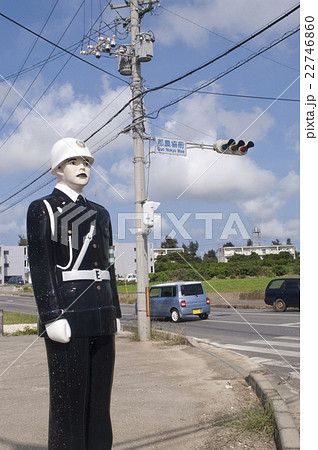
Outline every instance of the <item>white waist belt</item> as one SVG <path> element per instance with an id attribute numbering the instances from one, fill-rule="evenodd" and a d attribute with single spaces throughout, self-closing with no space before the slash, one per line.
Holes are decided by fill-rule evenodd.
<path id="1" fill-rule="evenodd" d="M 62 275 L 63 281 L 84 280 L 96 280 L 94 281 L 110 280 L 110 274 L 108 270 L 92 269 L 94 270 L 76 270 L 66 271 L 62 272 Z"/>

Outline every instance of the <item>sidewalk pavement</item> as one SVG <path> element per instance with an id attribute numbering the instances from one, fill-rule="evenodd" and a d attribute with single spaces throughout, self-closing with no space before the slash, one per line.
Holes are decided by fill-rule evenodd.
<path id="1" fill-rule="evenodd" d="M 299 449 L 299 434 L 291 415 L 270 374 L 256 366 L 251 366 L 248 358 L 193 340 L 188 345 L 168 346 L 162 342 L 134 342 L 129 339 L 127 331 L 122 331 L 116 341 L 116 361 L 112 403 L 112 416 L 114 436 L 114 450 L 152 449 L 168 450 L 185 450 L 202 449 L 211 450 L 252 448 L 256 450 L 272 450 L 276 448 L 274 441 L 264 435 L 256 438 L 238 432 L 223 423 L 241 412 L 243 408 L 256 406 L 257 397 L 249 382 L 260 396 L 267 396 L 273 400 L 278 431 L 276 436 L 277 448 L 286 450 Z M 44 341 L 34 335 L 0 337 L 0 450 L 45 450 L 47 446 L 48 400 L 48 377 Z"/>

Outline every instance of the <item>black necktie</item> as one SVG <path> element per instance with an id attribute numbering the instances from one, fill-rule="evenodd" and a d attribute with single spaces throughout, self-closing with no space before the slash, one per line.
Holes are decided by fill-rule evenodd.
<path id="1" fill-rule="evenodd" d="M 81 206 L 85 206 L 86 204 L 85 200 L 82 195 L 79 195 L 76 201 L 77 205 Z"/>

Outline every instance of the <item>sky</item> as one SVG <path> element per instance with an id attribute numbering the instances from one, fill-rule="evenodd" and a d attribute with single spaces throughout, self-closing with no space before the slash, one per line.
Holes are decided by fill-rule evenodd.
<path id="1" fill-rule="evenodd" d="M 143 16 L 140 29 L 154 35 L 152 61 L 141 63 L 141 72 L 145 91 L 144 102 L 146 116 L 144 149 L 146 162 L 145 173 L 147 199 L 161 203 L 156 212 L 155 226 L 148 238 L 157 248 L 167 235 L 177 239 L 179 246 L 197 240 L 199 256 L 228 242 L 245 246 L 255 226 L 260 227 L 262 244 L 269 245 L 276 239 L 285 244 L 288 238 L 300 251 L 300 119 L 299 112 L 300 86 L 298 10 L 231 52 L 227 51 L 262 29 L 296 5 L 295 0 L 240 0 L 163 0 L 154 9 Z M 116 115 L 131 98 L 130 77 L 119 74 L 116 55 L 86 56 L 79 54 L 89 44 L 96 43 L 98 35 L 111 38 L 115 33 L 117 46 L 130 43 L 130 35 L 122 24 L 129 13 L 129 8 L 111 10 L 108 1 L 56 0 L 43 2 L 18 0 L 2 4 L 0 12 L 7 17 L 0 16 L 1 50 L 0 83 L 0 149 L 2 157 L 0 184 L 0 245 L 18 245 L 19 235 L 26 235 L 26 212 L 30 202 L 51 192 L 56 181 L 50 173 L 50 152 L 54 143 L 63 137 L 76 137 L 85 141 L 95 156 L 91 179 L 85 191 L 87 197 L 106 207 L 111 214 L 115 242 L 134 242 L 132 214 L 134 210 L 134 176 L 132 132 L 121 133 L 132 121 L 131 105 Z M 200 144 L 213 145 L 217 140 L 231 138 L 255 142 L 245 157 L 221 155 L 208 148 L 199 148 Z M 179 139 L 199 145 L 187 149 L 187 157 L 155 153 L 154 137 Z M 180 77 L 179 81 L 152 92 L 152 88 L 168 83 Z M 114 119 L 92 137 L 109 119 Z M 271 49 L 258 54 L 268 46 L 276 43 Z M 292 31 L 296 32 L 278 43 Z"/>

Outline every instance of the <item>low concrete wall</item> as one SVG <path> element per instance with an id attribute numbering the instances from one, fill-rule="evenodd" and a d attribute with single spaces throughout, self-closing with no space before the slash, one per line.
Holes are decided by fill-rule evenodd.
<path id="1" fill-rule="evenodd" d="M 0 294 L 5 294 L 9 295 L 11 294 L 18 295 L 23 292 L 23 287 L 12 285 L 2 285 L 4 286 L 0 286 Z"/>
<path id="2" fill-rule="evenodd" d="M 267 307 L 264 302 L 264 293 L 238 292 L 222 292 L 218 293 L 214 292 L 206 293 L 209 298 L 212 306 L 227 306 L 260 307 Z M 23 287 L 11 286 L 6 285 L 4 286 L 0 286 L 0 295 L 10 295 L 33 296 L 32 292 L 23 292 Z M 119 294 L 120 303 L 125 304 L 134 304 L 137 300 L 137 293 L 130 293 L 128 294 Z"/>
<path id="3" fill-rule="evenodd" d="M 222 297 L 230 301 L 231 300 L 264 300 L 264 294 L 263 292 L 259 293 L 245 292 L 221 292 L 219 293 L 213 292 L 206 293 L 210 299 L 211 300 L 217 300 L 222 299 Z"/>

